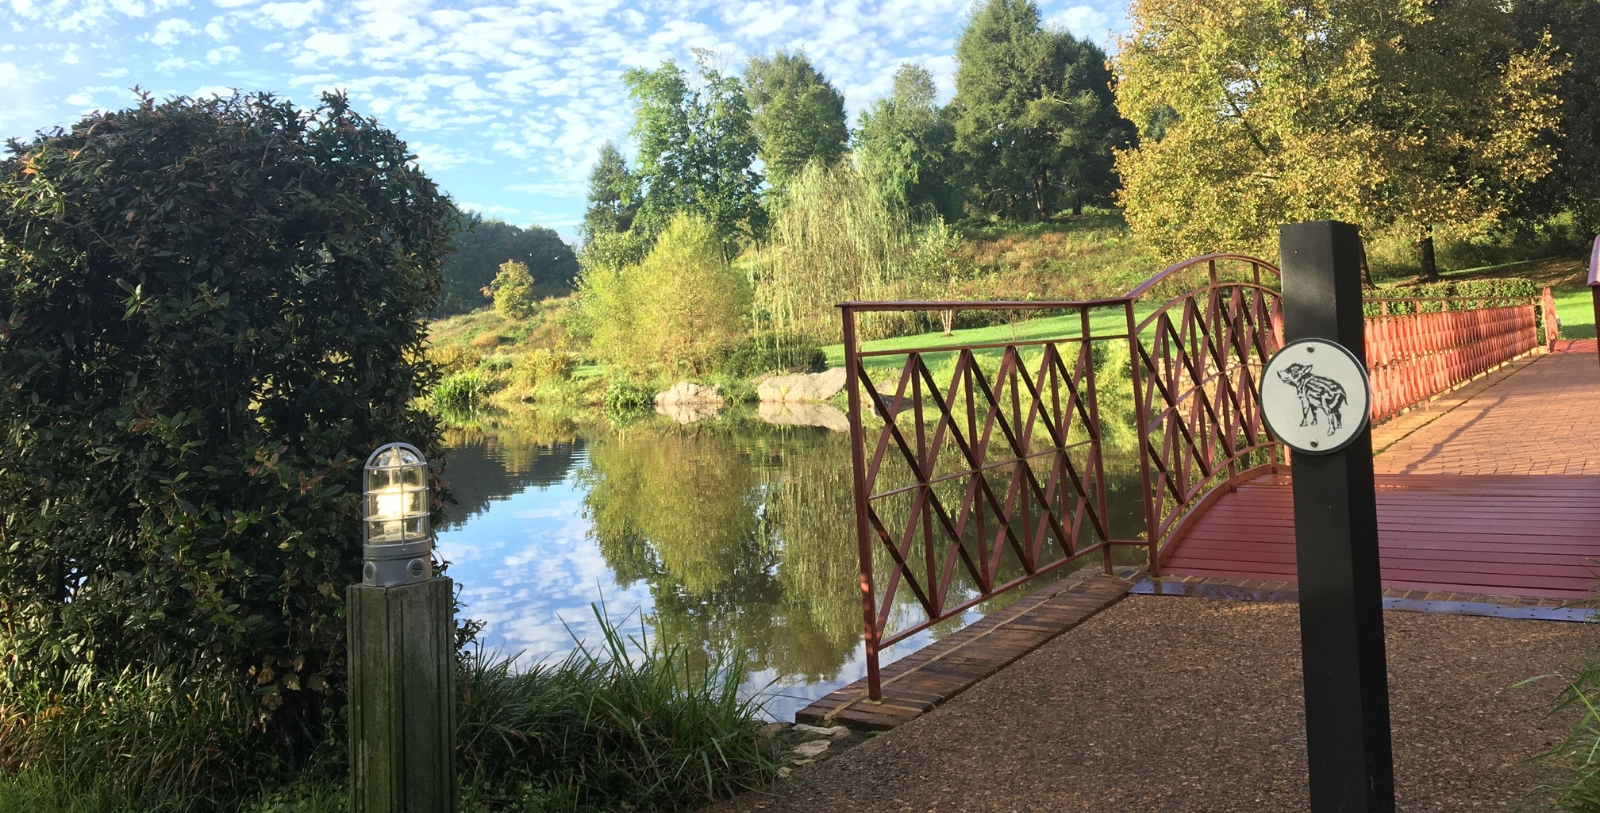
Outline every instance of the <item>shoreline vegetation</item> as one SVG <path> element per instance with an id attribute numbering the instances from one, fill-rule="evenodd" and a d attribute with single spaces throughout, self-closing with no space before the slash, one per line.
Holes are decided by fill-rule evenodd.
<path id="1" fill-rule="evenodd" d="M 716 388 L 726 403 L 756 403 L 759 383 L 769 376 L 815 372 L 843 365 L 843 346 L 819 329 L 819 340 L 793 339 L 788 356 L 776 349 L 785 338 L 747 328 L 729 363 L 713 363 L 702 373 L 683 369 L 675 375 L 649 364 L 620 369 L 595 356 L 583 333 L 580 294 L 538 300 L 518 319 L 488 306 L 432 322 L 428 354 L 443 376 L 431 404 L 445 421 L 471 424 L 478 409 L 620 414 L 651 407 L 654 396 L 681 381 Z M 969 268 L 961 295 L 976 299 L 1013 297 L 1082 300 L 1119 296 L 1161 269 L 1153 254 L 1138 250 L 1126 225 L 1113 213 L 1091 213 L 1075 218 L 1064 213 L 1058 222 L 1009 227 L 974 223 L 955 230 L 950 253 Z M 1377 296 L 1437 296 L 1468 289 L 1528 296 L 1547 286 L 1554 288 L 1564 339 L 1594 337 L 1594 318 L 1585 281 L 1585 246 L 1574 236 L 1555 240 L 1441 242 L 1441 281 L 1427 284 L 1417 280 L 1403 240 L 1377 240 L 1369 248 Z M 865 341 L 862 347 L 873 350 L 1077 335 L 1078 317 L 1025 312 L 1012 321 L 996 311 L 968 315 L 975 324 L 955 325 L 948 335 L 937 320 L 888 328 L 896 334 Z M 1095 329 L 1111 331 L 1122 317 L 1108 312 Z M 889 356 L 871 365 L 888 377 L 897 360 Z M 842 409 L 843 393 L 823 402 Z M 1055 281 L 1047 285 L 1028 282 L 1034 277 Z M 1162 300 L 1156 295 L 1143 308 L 1152 308 Z"/>

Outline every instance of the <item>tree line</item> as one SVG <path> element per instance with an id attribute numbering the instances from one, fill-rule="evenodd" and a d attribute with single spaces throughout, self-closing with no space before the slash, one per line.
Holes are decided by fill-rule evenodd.
<path id="1" fill-rule="evenodd" d="M 901 65 L 888 96 L 874 101 L 848 126 L 843 96 L 802 52 L 753 57 L 735 77 L 701 52 L 690 70 L 671 62 L 624 76 L 635 108 L 635 165 L 608 141 L 591 175 L 582 237 L 586 252 L 616 234 L 654 235 L 680 210 L 707 217 L 733 249 L 762 242 L 794 181 L 808 164 L 848 165 L 871 179 L 889 202 L 951 222 L 972 217 L 1033 222 L 1088 205 L 1119 207 L 1138 236 L 1172 256 L 1236 247 L 1267 253 L 1277 223 L 1332 216 L 1413 240 L 1423 277 L 1437 277 L 1433 238 L 1479 235 L 1505 227 L 1535 231 L 1557 217 L 1583 231 L 1600 226 L 1600 55 L 1600 6 L 1579 0 L 1356 0 L 1352 2 L 1134 0 L 1130 28 L 1110 60 L 1100 47 L 1044 26 L 1031 0 L 988 0 L 975 8 L 958 38 L 954 97 L 940 106 L 931 73 L 917 65 Z"/>
<path id="2" fill-rule="evenodd" d="M 1028 0 L 992 0 L 977 8 L 959 36 L 954 98 L 939 106 L 933 76 L 923 67 L 904 63 L 895 74 L 892 93 L 862 110 L 853 129 L 847 121 L 844 97 L 802 51 L 752 57 L 738 76 L 723 71 L 710 53 L 699 51 L 691 69 L 670 60 L 654 70 L 634 69 L 623 76 L 634 107 L 636 159 L 631 168 L 614 142 L 603 145 L 591 176 L 582 236 L 586 252 L 617 234 L 657 235 L 675 213 L 686 212 L 708 219 L 731 246 L 761 242 L 786 194 L 808 164 L 831 166 L 847 160 L 893 203 L 953 220 L 968 216 L 1044 221 L 1067 207 L 1110 203 L 1117 186 L 1113 170 L 1114 150 L 1130 145 L 1136 128 L 1116 112 L 1107 55 L 1098 46 L 1042 24 L 1038 8 Z"/>

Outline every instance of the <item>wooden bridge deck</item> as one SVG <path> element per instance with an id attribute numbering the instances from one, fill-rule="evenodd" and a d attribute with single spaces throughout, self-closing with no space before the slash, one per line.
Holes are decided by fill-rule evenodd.
<path id="1" fill-rule="evenodd" d="M 1564 343 L 1557 353 L 1541 357 L 1481 386 L 1440 414 L 1412 419 L 1403 436 L 1391 437 L 1376 461 L 1383 582 L 1388 588 L 1569 599 L 1592 596 L 1600 573 L 1600 476 L 1600 425 L 1591 408 L 1600 398 L 1600 371 L 1593 342 Z M 1295 578 L 1292 491 L 1285 476 L 1267 476 L 1247 483 L 1221 498 L 1176 541 L 1162 562 L 1164 574 L 1293 582 Z"/>

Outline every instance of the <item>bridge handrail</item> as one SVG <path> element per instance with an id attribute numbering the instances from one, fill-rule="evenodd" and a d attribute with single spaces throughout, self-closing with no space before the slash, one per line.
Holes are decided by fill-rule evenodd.
<path id="1" fill-rule="evenodd" d="M 1596 235 L 1591 251 L 1587 284 L 1590 289 L 1593 309 L 1597 330 L 1600 330 L 1600 235 Z M 1600 342 L 1597 342 L 1597 351 L 1600 351 Z"/>
<path id="2" fill-rule="evenodd" d="M 1591 288 L 1600 287 L 1600 235 L 1596 235 L 1591 251 L 1588 276 L 1587 281 L 1587 286 Z"/>
<path id="3" fill-rule="evenodd" d="M 1036 577 L 1098 552 L 1109 573 L 1113 546 L 1146 547 L 1152 573 L 1159 573 L 1164 553 L 1225 486 L 1287 464 L 1287 455 L 1261 419 L 1257 380 L 1267 360 L 1283 343 L 1278 267 L 1248 254 L 1214 253 L 1172 264 L 1118 297 L 1072 300 L 843 302 L 844 348 L 869 693 L 880 698 L 878 651 Z M 1373 297 L 1370 304 L 1411 311 L 1366 319 L 1374 391 L 1388 387 L 1393 397 L 1374 400 L 1374 419 L 1389 416 L 1539 344 L 1533 330 L 1539 302 L 1523 297 Z M 1058 336 L 866 350 L 858 341 L 857 318 L 867 312 L 1065 311 L 1076 325 Z M 1129 352 L 1127 366 L 1099 370 L 1125 376 L 1132 393 L 1144 530 L 1139 539 L 1112 538 L 1102 442 L 1096 351 L 1123 341 Z M 1137 318 L 1135 304 L 1180 274 L 1204 267 L 1208 279 Z M 1242 279 L 1219 274 L 1219 263 L 1246 263 L 1251 269 Z M 974 351 L 1000 351 L 999 368 L 987 371 Z M 1090 312 L 1122 311 L 1115 324 L 1092 325 Z M 915 608 L 921 619 L 889 626 Z M 1548 329 L 1552 299 L 1542 297 Z M 882 364 L 888 356 L 905 357 L 902 365 Z M 895 377 L 875 384 L 872 373 Z M 1469 301 L 1470 311 L 1449 307 Z"/>
<path id="4" fill-rule="evenodd" d="M 1278 267 L 1259 258 L 1239 253 L 1220 252 L 1200 256 L 1181 261 L 1165 268 L 1130 290 L 1122 299 L 1133 300 L 1139 298 L 1169 277 L 1202 263 L 1208 263 L 1213 284 L 1217 281 L 1215 265 L 1218 261 L 1232 260 L 1250 263 L 1257 268 L 1252 281 L 1257 285 L 1261 284 L 1259 269 L 1266 269 L 1275 277 L 1281 277 L 1281 272 Z"/>

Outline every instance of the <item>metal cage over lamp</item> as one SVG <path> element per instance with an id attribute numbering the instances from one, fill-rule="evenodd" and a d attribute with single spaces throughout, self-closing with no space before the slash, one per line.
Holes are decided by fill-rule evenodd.
<path id="1" fill-rule="evenodd" d="M 391 443 L 378 448 L 367 460 L 364 472 L 364 534 L 362 584 L 384 587 L 422 582 L 432 576 L 431 556 L 432 544 L 426 471 L 427 461 L 418 449 L 406 443 Z"/>

